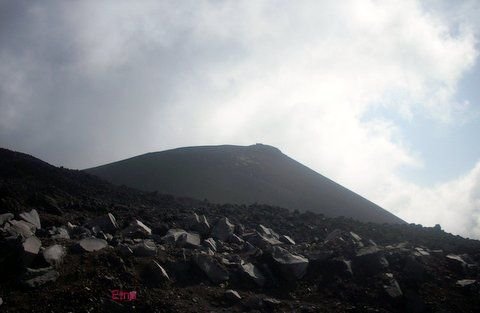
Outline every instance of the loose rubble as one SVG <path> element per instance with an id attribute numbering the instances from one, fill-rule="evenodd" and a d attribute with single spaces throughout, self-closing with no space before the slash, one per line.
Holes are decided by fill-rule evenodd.
<path id="1" fill-rule="evenodd" d="M 86 175 L 87 186 L 100 184 L 91 190 L 81 184 L 62 189 L 66 183 L 58 184 L 47 200 L 39 193 L 30 194 L 19 205 L 22 195 L 11 194 L 9 190 L 24 190 L 20 188 L 1 189 L 0 216 L 0 297 L 1 309 L 10 312 L 51 312 L 154 311 L 179 312 L 241 312 L 250 310 L 266 312 L 480 312 L 480 243 L 448 234 L 439 228 L 427 228 L 416 225 L 386 225 L 366 224 L 343 218 L 332 219 L 316 214 L 259 205 L 216 205 L 203 201 L 180 199 L 152 193 L 141 193 L 106 185 Z M 110 295 L 112 290 L 135 292 L 136 299 L 131 301 L 113 301 Z M 83 188 L 81 193 L 75 194 L 77 188 Z M 50 208 L 54 200 L 56 209 Z"/>

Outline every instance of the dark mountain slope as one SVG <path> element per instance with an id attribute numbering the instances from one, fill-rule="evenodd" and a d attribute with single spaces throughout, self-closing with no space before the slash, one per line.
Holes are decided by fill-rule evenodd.
<path id="1" fill-rule="evenodd" d="M 231 145 L 190 147 L 146 154 L 86 170 L 87 172 L 98 176 L 118 185 L 122 184 L 143 190 L 152 191 L 209 200 L 220 203 L 234 203 L 241 204 L 262 203 L 285 207 L 291 209 L 308 210 L 330 216 L 344 216 L 366 221 L 381 223 L 403 223 L 402 220 L 373 203 L 323 176 L 283 154 L 276 148 L 266 145 L 258 144 L 250 146 L 235 146 Z"/>

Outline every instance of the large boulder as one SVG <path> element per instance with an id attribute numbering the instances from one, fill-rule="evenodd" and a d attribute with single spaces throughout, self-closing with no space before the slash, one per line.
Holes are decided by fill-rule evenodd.
<path id="1" fill-rule="evenodd" d="M 196 213 L 192 213 L 194 214 L 187 220 L 187 225 L 188 229 L 196 232 L 204 236 L 208 234 L 209 234 L 211 228 L 209 223 L 205 215 L 197 215 Z"/>
<path id="2" fill-rule="evenodd" d="M 211 282 L 216 283 L 220 283 L 229 280 L 229 272 L 212 256 L 206 254 L 200 253 L 202 254 L 196 254 L 193 259 L 196 265 L 204 272 Z"/>
<path id="3" fill-rule="evenodd" d="M 271 246 L 279 245 L 283 243 L 276 238 L 272 236 L 267 236 L 263 235 L 257 231 L 253 232 L 255 233 L 252 233 L 245 235 L 246 240 L 253 245 L 262 249 L 268 248 Z"/>
<path id="4" fill-rule="evenodd" d="M 228 218 L 224 217 L 219 220 L 218 220 L 213 229 L 211 234 L 213 238 L 223 241 L 227 241 L 230 236 L 234 233 L 235 225 L 231 223 L 230 222 Z"/>
<path id="5" fill-rule="evenodd" d="M 179 237 L 177 242 L 177 246 L 181 247 L 192 248 L 199 248 L 201 244 L 200 236 L 196 233 L 186 232 Z"/>
<path id="6" fill-rule="evenodd" d="M 354 262 L 354 268 L 358 269 L 357 273 L 368 275 L 373 275 L 381 272 L 385 269 L 389 267 L 389 263 L 378 246 L 374 245 L 364 247 L 358 250 L 355 257 Z"/>
<path id="7" fill-rule="evenodd" d="M 81 250 L 85 252 L 92 252 L 101 250 L 107 247 L 108 245 L 107 241 L 106 240 L 93 237 L 89 237 L 91 238 L 85 238 L 79 241 L 78 245 Z"/>
<path id="8" fill-rule="evenodd" d="M 31 236 L 26 239 L 22 244 L 23 252 L 23 259 L 24 265 L 28 266 L 31 264 L 38 254 L 42 245 L 41 241 L 36 237 L 35 236 Z"/>
<path id="9" fill-rule="evenodd" d="M 240 272 L 246 277 L 251 280 L 256 284 L 261 287 L 265 285 L 266 278 L 265 280 L 265 278 L 261 272 L 256 266 L 251 263 L 245 263 L 241 262 L 239 265 Z"/>
<path id="10" fill-rule="evenodd" d="M 7 230 L 11 235 L 16 236 L 20 236 L 24 238 L 27 238 L 34 235 L 36 230 L 36 226 L 28 222 L 20 220 L 11 220 L 7 225 Z"/>
<path id="11" fill-rule="evenodd" d="M 146 239 L 148 240 L 143 240 L 143 241 L 132 246 L 132 250 L 134 255 L 140 257 L 142 257 L 155 256 L 157 252 L 157 248 L 153 240 L 150 240 Z"/>
<path id="12" fill-rule="evenodd" d="M 29 212 L 24 212 L 20 214 L 20 217 L 27 222 L 34 225 L 37 229 L 41 229 L 41 225 L 40 218 L 38 212 L 34 209 L 33 209 Z"/>
<path id="13" fill-rule="evenodd" d="M 162 242 L 167 243 L 175 244 L 178 241 L 180 237 L 187 233 L 185 230 L 176 228 L 174 229 L 169 229 L 166 235 L 165 235 L 161 238 Z"/>
<path id="14" fill-rule="evenodd" d="M 56 244 L 46 248 L 43 252 L 43 256 L 44 258 L 50 265 L 55 266 L 59 266 L 62 262 L 66 254 L 66 250 L 64 246 L 57 244 Z"/>
<path id="15" fill-rule="evenodd" d="M 284 249 L 280 247 L 277 246 L 273 247 L 272 257 L 279 269 L 282 274 L 283 278 L 290 281 L 301 279 L 306 273 L 309 262 L 306 258 L 300 255 L 295 255 Z"/>
<path id="16" fill-rule="evenodd" d="M 87 222 L 87 225 L 92 228 L 94 227 L 98 227 L 103 231 L 107 233 L 114 233 L 119 227 L 117 222 L 113 214 L 109 213 L 107 215 L 101 216 Z"/>

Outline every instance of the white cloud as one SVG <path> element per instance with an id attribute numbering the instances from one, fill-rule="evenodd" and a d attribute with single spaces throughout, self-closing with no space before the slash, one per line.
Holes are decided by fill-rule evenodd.
<path id="1" fill-rule="evenodd" d="M 28 140 L 18 134 L 20 147 L 42 142 L 42 153 L 58 164 L 76 167 L 85 167 L 149 151 L 198 144 L 248 144 L 263 142 L 277 146 L 289 155 L 393 211 L 410 221 L 428 224 L 440 223 L 448 230 L 479 236 L 478 223 L 462 213 L 474 213 L 478 208 L 478 197 L 461 197 L 480 181 L 477 168 L 464 178 L 428 189 L 419 187 L 398 177 L 397 170 L 404 166 L 420 166 L 422 161 L 402 133 L 401 127 L 386 119 L 365 120 L 365 114 L 374 107 L 383 106 L 407 119 L 417 114 L 425 114 L 439 121 L 456 121 L 468 109 L 456 103 L 454 97 L 459 80 L 474 64 L 478 53 L 475 47 L 477 27 L 459 13 L 455 30 L 445 14 L 425 10 L 418 1 L 353 1 L 252 2 L 225 1 L 220 3 L 207 1 L 173 2 L 142 1 L 82 2 L 63 4 L 54 16 L 39 3 L 28 20 L 34 30 L 37 25 L 56 24 L 53 39 L 38 42 L 38 50 L 47 52 L 31 55 L 36 66 L 26 66 L 14 55 L 9 55 L 13 69 L 0 63 L 0 74 L 17 73 L 5 88 L 20 90 L 19 84 L 33 82 L 22 78 L 33 67 L 47 63 L 53 75 L 50 83 L 39 80 L 28 89 L 33 93 L 18 105 L 17 113 L 35 106 L 63 113 L 41 127 L 47 127 L 50 132 L 29 131 Z M 58 50 L 68 52 L 61 66 L 42 56 Z M 67 152 L 62 156 L 50 154 L 50 144 Z M 81 130 L 74 134 L 61 131 L 70 127 Z M 462 198 L 461 209 L 453 207 L 458 196 Z M 18 119 L 14 125 L 30 127 L 27 118 L 23 124 Z M 52 90 L 52 83 L 58 84 L 58 90 Z M 18 100 L 13 93 L 8 99 Z"/>

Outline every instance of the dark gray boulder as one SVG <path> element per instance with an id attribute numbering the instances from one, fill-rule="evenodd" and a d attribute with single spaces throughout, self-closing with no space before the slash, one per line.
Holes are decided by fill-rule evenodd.
<path id="1" fill-rule="evenodd" d="M 213 229 L 211 235 L 214 238 L 223 241 L 227 241 L 230 236 L 234 233 L 235 225 L 231 223 L 230 222 L 228 218 L 224 217 L 219 220 L 218 220 Z"/>
<path id="2" fill-rule="evenodd" d="M 256 266 L 251 263 L 247 263 L 241 262 L 239 265 L 239 269 L 242 274 L 249 279 L 262 288 L 265 284 L 266 280 L 264 276 L 261 272 Z"/>
<path id="3" fill-rule="evenodd" d="M 284 279 L 291 281 L 295 280 L 300 279 L 305 275 L 309 263 L 308 259 L 300 255 L 295 255 L 284 249 L 280 247 L 276 246 L 273 247 L 272 258 L 276 263 L 281 272 Z"/>
<path id="4" fill-rule="evenodd" d="M 132 246 L 131 248 L 135 256 L 142 257 L 155 256 L 157 252 L 157 248 L 153 240 L 146 239 Z"/>
<path id="5" fill-rule="evenodd" d="M 13 219 L 14 217 L 15 216 L 11 213 L 4 213 L 6 214 L 1 214 L 0 217 L 0 226 L 2 226 L 7 222 Z"/>
<path id="6" fill-rule="evenodd" d="M 202 254 L 196 254 L 193 259 L 196 265 L 204 272 L 211 282 L 216 283 L 220 283 L 229 280 L 229 272 L 212 256 L 206 254 L 200 253 Z"/>
<path id="7" fill-rule="evenodd" d="M 60 276 L 59 272 L 58 272 L 51 267 L 46 268 L 34 269 L 28 268 L 24 276 L 23 283 L 26 287 L 35 288 L 51 282 L 55 282 L 58 278 Z"/>

